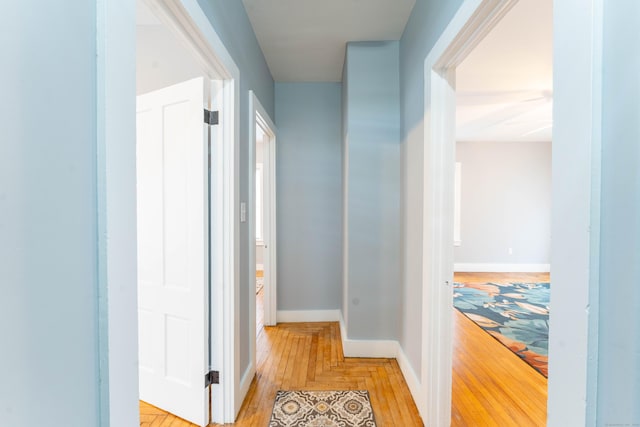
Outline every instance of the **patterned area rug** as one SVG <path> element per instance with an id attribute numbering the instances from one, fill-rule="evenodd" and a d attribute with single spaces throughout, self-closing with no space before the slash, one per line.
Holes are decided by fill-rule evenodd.
<path id="1" fill-rule="evenodd" d="M 269 427 L 376 427 L 368 392 L 359 390 L 360 391 L 278 391 L 275 402 Z"/>
<path id="2" fill-rule="evenodd" d="M 500 284 L 496 283 L 474 284 L 455 283 L 454 288 L 454 306 L 466 316 L 482 328 L 543 375 L 548 378 L 549 297 L 550 291 L 550 283 L 512 283 Z"/>

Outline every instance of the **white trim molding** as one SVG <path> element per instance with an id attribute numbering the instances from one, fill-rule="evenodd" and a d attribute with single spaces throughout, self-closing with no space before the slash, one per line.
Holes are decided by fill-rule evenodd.
<path id="1" fill-rule="evenodd" d="M 249 138 L 251 142 L 249 152 L 249 182 L 255 184 L 256 165 L 256 128 L 259 126 L 267 138 L 263 146 L 263 160 L 261 164 L 263 176 L 263 184 L 267 191 L 262 194 L 262 209 L 263 227 L 262 232 L 263 262 L 262 269 L 264 273 L 264 325 L 273 327 L 277 321 L 277 227 L 276 159 L 277 128 L 254 92 L 249 90 Z M 255 185 L 249 185 L 249 247 L 250 277 L 254 278 L 256 267 L 255 263 L 256 255 L 255 250 L 258 243 L 255 239 L 256 217 L 256 192 Z M 254 320 L 250 320 L 255 326 L 255 301 L 250 303 L 250 315 Z M 254 279 L 251 279 L 250 287 L 255 286 Z M 253 359 L 255 352 L 255 345 L 251 350 Z M 256 336 L 254 330 L 252 337 Z M 252 338 L 252 343 L 256 340 Z"/>
<path id="2" fill-rule="evenodd" d="M 316 322 L 339 322 L 341 318 L 340 310 L 305 310 L 301 311 L 283 310 L 277 310 L 277 323 L 293 323 Z"/>
<path id="3" fill-rule="evenodd" d="M 343 338 L 342 342 L 344 357 L 365 358 L 396 358 L 398 354 L 399 345 L 397 341 L 391 340 L 355 340 Z"/>
<path id="4" fill-rule="evenodd" d="M 553 267 L 551 297 L 553 308 L 549 329 L 549 365 L 547 425 L 551 427 L 573 425 L 592 427 L 603 424 L 605 420 L 598 420 L 599 318 L 599 298 L 601 286 L 600 267 L 600 237 L 602 150 L 602 117 L 604 13 L 605 0 L 568 0 L 553 2 L 553 73 L 554 87 L 552 167 L 551 263 Z"/>
<path id="5" fill-rule="evenodd" d="M 531 264 L 509 263 L 456 263 L 454 266 L 454 272 L 496 272 L 519 273 L 523 272 L 532 273 L 545 273 L 550 272 L 550 264 Z"/>
<path id="6" fill-rule="evenodd" d="M 422 386 L 419 375 L 415 371 L 412 366 L 402 347 L 398 344 L 398 350 L 396 359 L 417 407 L 421 415 L 426 413 L 426 398 L 423 393 Z"/>
<path id="7" fill-rule="evenodd" d="M 256 373 L 256 366 L 254 361 L 252 361 L 247 368 L 241 378 L 239 388 L 239 396 L 246 396 L 252 383 Z"/>

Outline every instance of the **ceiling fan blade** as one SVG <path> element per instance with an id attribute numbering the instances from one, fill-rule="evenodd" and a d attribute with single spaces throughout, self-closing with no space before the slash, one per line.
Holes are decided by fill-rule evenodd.
<path id="1" fill-rule="evenodd" d="M 493 109 L 486 113 L 479 115 L 475 114 L 473 119 L 467 120 L 464 119 L 464 107 L 458 109 L 457 127 L 465 129 L 465 133 L 476 131 L 480 132 L 488 128 L 499 126 L 516 125 L 518 117 L 523 117 L 542 110 L 546 108 L 550 110 L 551 104 L 545 99 L 539 99 L 511 104 L 497 110 Z M 542 114 L 543 118 L 548 116 L 548 121 L 551 121 L 551 111 L 547 114 Z M 535 120 L 540 122 L 540 119 Z"/>
<path id="2" fill-rule="evenodd" d="M 543 100 L 549 103 L 552 99 L 552 92 L 544 90 L 542 91 L 497 91 L 475 92 L 458 92 L 456 96 L 457 105 L 462 106 L 487 105 L 505 104 Z"/>

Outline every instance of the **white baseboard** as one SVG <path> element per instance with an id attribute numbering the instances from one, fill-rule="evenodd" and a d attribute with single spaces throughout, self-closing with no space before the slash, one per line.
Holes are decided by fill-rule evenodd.
<path id="1" fill-rule="evenodd" d="M 396 358 L 398 354 L 399 344 L 397 341 L 391 340 L 358 340 L 348 339 L 347 336 L 344 320 L 340 312 L 340 324 L 343 352 L 345 357 L 378 358 Z"/>
<path id="2" fill-rule="evenodd" d="M 331 322 L 340 321 L 341 315 L 339 310 L 313 310 L 299 311 L 279 310 L 277 313 L 277 323 L 290 323 L 313 322 Z"/>
<path id="3" fill-rule="evenodd" d="M 396 359 L 404 377 L 416 405 L 423 420 L 427 420 L 426 413 L 426 404 L 427 400 L 423 395 L 422 387 L 420 378 L 416 374 L 409 361 L 401 346 L 398 346 L 398 351 Z"/>
<path id="4" fill-rule="evenodd" d="M 533 273 L 544 272 L 550 272 L 550 264 L 527 264 L 505 263 L 456 263 L 454 266 L 454 272 L 529 272 Z"/>
<path id="5" fill-rule="evenodd" d="M 236 405 L 238 406 L 235 411 L 237 416 L 240 408 L 246 397 L 254 377 L 256 373 L 256 367 L 252 362 L 245 372 L 241 379 L 239 388 L 238 392 L 239 394 L 236 398 Z"/>
<path id="6" fill-rule="evenodd" d="M 397 341 L 389 340 L 358 340 L 342 339 L 344 357 L 377 358 L 396 358 L 399 345 Z"/>

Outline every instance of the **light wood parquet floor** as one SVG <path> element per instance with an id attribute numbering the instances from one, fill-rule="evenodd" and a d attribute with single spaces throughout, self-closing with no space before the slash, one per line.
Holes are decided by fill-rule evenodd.
<path id="1" fill-rule="evenodd" d="M 334 389 L 369 389 L 378 426 L 410 427 L 423 425 L 396 361 L 389 359 L 352 359 L 343 357 L 338 323 L 308 323 L 304 324 L 281 324 L 276 327 L 258 328 L 258 373 L 252 384 L 237 421 L 233 426 L 267 426 L 277 389 L 329 390 Z M 455 335 L 454 340 L 453 391 L 451 425 L 455 427 L 526 426 L 544 426 L 546 422 L 546 406 L 547 380 L 541 375 L 464 316 L 454 309 Z M 194 425 L 141 401 L 141 427 L 190 427 Z M 548 275 L 494 275 L 488 274 L 456 274 L 456 281 L 549 281 Z M 261 307 L 259 298 L 257 318 L 261 319 Z"/>

